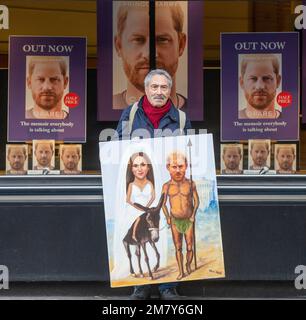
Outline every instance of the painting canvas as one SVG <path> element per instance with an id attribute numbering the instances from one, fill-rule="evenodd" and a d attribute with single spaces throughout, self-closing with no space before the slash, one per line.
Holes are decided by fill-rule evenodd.
<path id="1" fill-rule="evenodd" d="M 225 276 L 215 169 L 212 134 L 197 135 L 114 141 L 100 143 L 100 157 L 102 172 L 103 196 L 106 224 L 111 286 L 116 287 L 215 278 L 220 278 Z"/>

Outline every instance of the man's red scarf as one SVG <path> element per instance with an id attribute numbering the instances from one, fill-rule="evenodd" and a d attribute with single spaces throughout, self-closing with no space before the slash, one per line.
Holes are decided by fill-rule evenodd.
<path id="1" fill-rule="evenodd" d="M 143 109 L 145 113 L 149 119 L 151 123 L 152 123 L 154 128 L 158 128 L 161 118 L 170 110 L 171 106 L 171 102 L 170 98 L 165 105 L 161 107 L 156 107 L 152 106 L 148 99 L 146 95 L 145 94 L 143 101 Z"/>

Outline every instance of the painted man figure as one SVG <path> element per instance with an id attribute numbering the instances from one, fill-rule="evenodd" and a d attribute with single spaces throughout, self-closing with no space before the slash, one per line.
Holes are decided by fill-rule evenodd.
<path id="1" fill-rule="evenodd" d="M 167 161 L 167 168 L 172 179 L 163 185 L 162 193 L 166 194 L 163 205 L 163 211 L 166 217 L 167 221 L 171 228 L 173 240 L 175 246 L 177 265 L 178 263 L 179 274 L 176 280 L 181 280 L 184 276 L 183 259 L 182 246 L 183 234 L 185 239 L 187 251 L 186 258 L 186 268 L 187 274 L 191 274 L 191 265 L 194 254 L 194 229 L 195 217 L 199 204 L 199 199 L 195 183 L 185 177 L 188 163 L 186 157 L 183 153 L 175 152 L 168 156 Z M 167 200 L 169 197 L 170 209 L 170 215 L 166 204 Z"/>

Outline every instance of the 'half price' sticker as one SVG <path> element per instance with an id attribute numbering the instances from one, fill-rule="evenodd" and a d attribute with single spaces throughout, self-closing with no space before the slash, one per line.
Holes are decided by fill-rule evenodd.
<path id="1" fill-rule="evenodd" d="M 64 103 L 67 107 L 72 108 L 74 108 L 78 106 L 80 102 L 80 100 L 79 95 L 78 95 L 75 93 L 71 92 L 71 93 L 66 94 L 64 98 Z"/>
<path id="2" fill-rule="evenodd" d="M 277 102 L 282 108 L 289 107 L 292 103 L 292 94 L 289 92 L 282 92 L 278 94 L 277 98 Z"/>

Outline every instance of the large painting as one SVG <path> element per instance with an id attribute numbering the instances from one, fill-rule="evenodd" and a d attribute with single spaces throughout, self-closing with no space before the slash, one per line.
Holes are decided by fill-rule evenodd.
<path id="1" fill-rule="evenodd" d="M 103 193 L 107 234 L 111 286 L 116 287 L 225 277 L 225 276 L 214 159 L 212 136 L 202 134 L 186 136 L 104 142 L 100 142 L 100 156 L 102 171 Z"/>

